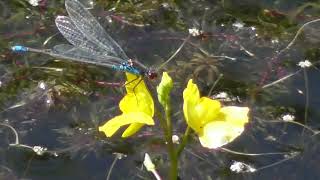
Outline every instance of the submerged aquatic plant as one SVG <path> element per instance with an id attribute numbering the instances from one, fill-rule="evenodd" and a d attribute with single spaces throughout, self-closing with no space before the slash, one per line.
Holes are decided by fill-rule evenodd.
<path id="1" fill-rule="evenodd" d="M 200 97 L 200 93 L 196 84 L 194 84 L 192 79 L 189 80 L 188 84 L 183 93 L 183 110 L 186 122 L 188 126 L 181 143 L 178 144 L 173 142 L 173 137 L 171 116 L 170 93 L 173 87 L 173 82 L 170 76 L 165 72 L 160 83 L 157 88 L 158 100 L 163 109 L 164 115 L 157 113 L 157 117 L 161 122 L 165 136 L 164 138 L 167 143 L 170 162 L 170 179 L 177 179 L 178 175 L 178 160 L 180 155 L 188 141 L 188 137 L 191 129 L 196 132 L 203 147 L 210 148 L 217 148 L 231 142 L 243 132 L 245 124 L 249 121 L 248 118 L 249 107 L 244 107 L 230 106 L 222 107 L 219 101 L 211 99 L 207 97 Z M 145 125 L 154 125 L 153 114 L 154 116 L 154 102 L 145 84 L 141 78 L 127 73 L 126 89 L 127 93 L 119 104 L 122 114 L 111 119 L 103 125 L 99 127 L 99 131 L 104 132 L 107 137 L 111 137 L 121 127 L 125 125 L 130 125 L 121 136 L 126 137 L 133 135 Z M 155 167 L 151 168 L 155 171 Z"/>
<path id="2" fill-rule="evenodd" d="M 177 61 L 178 70 L 177 74 L 182 77 L 185 76 L 184 72 L 191 72 L 193 73 L 188 76 L 193 77 L 197 77 L 198 81 L 199 81 L 208 85 L 209 84 L 213 84 L 217 78 L 221 73 L 219 69 L 221 64 L 218 59 L 222 57 L 213 57 L 207 54 L 201 53 L 194 53 L 191 60 L 188 62 L 181 61 Z"/>

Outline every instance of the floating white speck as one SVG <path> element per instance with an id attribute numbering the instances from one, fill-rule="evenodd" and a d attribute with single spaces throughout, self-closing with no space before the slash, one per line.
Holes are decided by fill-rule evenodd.
<path id="1" fill-rule="evenodd" d="M 240 22 L 236 22 L 231 25 L 236 28 L 236 31 L 240 30 L 244 27 L 244 23 Z"/>
<path id="2" fill-rule="evenodd" d="M 214 99 L 218 99 L 223 101 L 226 102 L 236 101 L 238 99 L 235 97 L 233 97 L 228 94 L 229 93 L 224 92 L 220 92 L 217 94 L 215 94 L 211 97 Z"/>
<path id="3" fill-rule="evenodd" d="M 216 96 L 215 94 L 215 98 L 225 99 L 230 97 L 229 96 L 226 92 L 222 92 L 218 93 Z"/>
<path id="4" fill-rule="evenodd" d="M 47 99 L 46 102 L 48 105 L 52 104 L 52 100 L 51 99 Z"/>
<path id="5" fill-rule="evenodd" d="M 33 6 L 38 6 L 40 1 L 42 0 L 28 0 L 29 4 Z"/>
<path id="6" fill-rule="evenodd" d="M 112 23 L 113 21 L 111 17 L 107 16 L 107 19 L 108 23 Z"/>
<path id="7" fill-rule="evenodd" d="M 45 90 L 46 88 L 46 84 L 42 81 L 41 80 L 38 84 L 38 87 L 41 89 Z"/>
<path id="8" fill-rule="evenodd" d="M 251 166 L 241 162 L 236 161 L 235 160 L 231 166 L 230 165 L 230 170 L 237 173 L 250 172 L 254 172 L 257 170 Z"/>
<path id="9" fill-rule="evenodd" d="M 195 28 L 192 28 L 190 29 L 189 30 L 189 34 L 193 36 L 198 36 L 202 33 L 201 32 L 199 29 Z"/>
<path id="10" fill-rule="evenodd" d="M 271 42 L 273 44 L 278 44 L 279 42 L 279 40 L 277 39 L 272 39 Z"/>
<path id="11" fill-rule="evenodd" d="M 94 6 L 94 2 L 92 1 L 91 0 L 88 4 L 92 6 Z"/>
<path id="12" fill-rule="evenodd" d="M 288 122 L 289 121 L 293 121 L 295 118 L 295 116 L 290 114 L 286 114 L 282 116 L 282 120 Z"/>
<path id="13" fill-rule="evenodd" d="M 161 7 L 168 8 L 170 7 L 169 3 L 162 3 L 161 5 L 163 6 Z"/>
<path id="14" fill-rule="evenodd" d="M 266 137 L 265 140 L 272 141 L 276 141 L 277 140 L 274 136 L 270 135 Z"/>
<path id="15" fill-rule="evenodd" d="M 42 155 L 47 151 L 47 148 L 39 146 L 35 146 L 34 145 L 33 150 L 36 154 L 41 156 Z"/>
<path id="16" fill-rule="evenodd" d="M 298 63 L 298 67 L 299 66 L 302 68 L 310 67 L 312 64 L 309 60 L 304 60 L 306 61 L 301 61 Z"/>
<path id="17" fill-rule="evenodd" d="M 112 153 L 117 156 L 115 157 L 120 160 L 127 157 L 127 155 L 120 153 L 116 152 Z"/>
<path id="18" fill-rule="evenodd" d="M 179 136 L 175 135 L 173 135 L 172 138 L 172 142 L 175 144 L 179 144 Z"/>

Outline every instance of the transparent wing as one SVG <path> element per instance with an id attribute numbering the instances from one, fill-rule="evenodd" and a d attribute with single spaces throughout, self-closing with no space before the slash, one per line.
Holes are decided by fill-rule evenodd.
<path id="1" fill-rule="evenodd" d="M 73 45 L 76 47 L 80 47 L 90 52 L 92 52 L 92 54 L 107 55 L 104 49 L 103 49 L 99 46 L 93 42 L 88 40 L 82 32 L 76 28 L 76 27 L 69 17 L 65 16 L 58 16 L 55 20 L 56 25 L 59 30 L 61 33 L 65 38 L 67 40 Z"/>
<path id="2" fill-rule="evenodd" d="M 78 47 L 75 47 L 71 45 L 65 44 L 61 44 L 53 47 L 52 52 L 49 54 L 55 57 L 66 59 L 73 61 L 98 65 L 113 68 L 113 65 L 118 66 L 122 60 L 120 58 L 111 56 L 105 56 L 93 55 L 92 53 Z"/>
<path id="3" fill-rule="evenodd" d="M 122 49 L 108 34 L 91 14 L 81 3 L 76 0 L 66 0 L 65 3 L 66 9 L 72 21 L 79 31 L 89 40 L 94 43 L 102 49 L 103 49 L 111 56 L 116 56 L 121 58 L 122 59 L 127 60 L 129 59 Z"/>

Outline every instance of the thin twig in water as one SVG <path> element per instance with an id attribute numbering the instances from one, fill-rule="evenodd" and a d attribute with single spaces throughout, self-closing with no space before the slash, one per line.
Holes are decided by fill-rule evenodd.
<path id="1" fill-rule="evenodd" d="M 20 144 L 19 143 L 19 137 L 17 131 L 10 125 L 4 123 L 0 123 L 1 126 L 4 126 L 10 128 L 13 132 L 15 136 L 15 141 L 14 145 Z"/>
<path id="2" fill-rule="evenodd" d="M 121 155 L 119 153 L 115 153 L 116 155 L 116 156 L 114 160 L 111 165 L 107 175 L 106 180 L 109 180 L 111 176 L 112 171 L 116 163 L 120 158 L 121 160 Z"/>
<path id="3" fill-rule="evenodd" d="M 304 124 L 308 123 L 307 122 L 308 117 L 309 105 L 309 87 L 308 89 L 309 85 L 308 78 L 306 68 L 303 68 L 304 75 L 305 87 L 305 107 L 304 120 Z M 302 136 L 304 133 L 305 127 L 302 132 Z"/>
<path id="4" fill-rule="evenodd" d="M 0 168 L 4 169 L 10 173 L 12 173 L 12 170 L 7 167 L 3 165 L 0 165 Z"/>
<path id="5" fill-rule="evenodd" d="M 292 73 L 275 81 L 266 85 L 263 86 L 262 89 L 267 88 L 274 85 L 279 83 L 297 74 L 301 71 L 301 69 L 299 70 L 294 73 Z"/>
<path id="6" fill-rule="evenodd" d="M 216 55 L 210 54 L 210 53 L 199 46 L 191 42 L 188 42 L 188 43 L 199 50 L 200 52 L 209 57 L 215 58 L 228 59 L 234 61 L 238 59 L 229 56 L 223 55 Z"/>
<path id="7" fill-rule="evenodd" d="M 287 158 L 281 160 L 274 163 L 270 164 L 266 166 L 264 166 L 260 168 L 257 169 L 257 171 L 258 171 L 271 167 L 278 165 L 284 162 L 292 159 L 296 157 L 298 155 L 294 155 L 294 156 Z"/>
<path id="8" fill-rule="evenodd" d="M 315 23 L 319 21 L 320 21 L 320 19 L 316 19 L 311 21 L 310 21 L 302 25 L 297 32 L 295 36 L 292 40 L 285 48 L 280 51 L 279 51 L 278 55 L 282 54 L 284 52 L 290 48 L 295 42 L 297 38 L 305 27 L 313 23 Z"/>
<path id="9" fill-rule="evenodd" d="M 213 90 L 217 84 L 221 79 L 223 76 L 223 74 L 220 74 L 219 76 L 210 89 L 209 94 L 208 92 L 208 97 L 210 97 L 212 93 Z"/>
<path id="10" fill-rule="evenodd" d="M 201 155 L 198 155 L 190 150 L 186 148 L 184 150 L 194 156 L 203 161 L 204 161 L 212 166 L 214 166 L 216 165 L 212 163 L 207 159 L 206 158 L 199 156 Z"/>
<path id="11" fill-rule="evenodd" d="M 202 48 L 198 45 L 194 43 L 190 42 L 192 41 L 187 41 L 187 43 L 196 48 L 202 53 L 207 56 L 210 57 L 214 58 L 227 59 L 234 61 L 238 59 L 229 56 L 223 55 L 215 55 L 211 54 L 207 51 Z M 173 37 L 169 38 L 163 38 L 161 39 L 165 39 L 176 40 L 184 41 L 187 39 L 176 38 Z"/>
<path id="12" fill-rule="evenodd" d="M 240 49 L 241 50 L 242 50 L 248 55 L 252 57 L 255 57 L 255 54 L 246 49 L 245 47 L 240 44 L 239 43 Z"/>
<path id="13" fill-rule="evenodd" d="M 56 33 L 50 36 L 44 41 L 42 45 L 45 46 L 50 42 L 48 41 L 50 41 L 56 36 L 61 33 Z"/>
<path id="14" fill-rule="evenodd" d="M 54 151 L 48 151 L 47 149 L 40 146 L 31 146 L 23 144 L 20 144 L 19 137 L 19 136 L 16 130 L 10 125 L 4 123 L 0 123 L 0 126 L 4 126 L 10 128 L 14 134 L 15 136 L 15 142 L 13 143 L 9 143 L 9 147 L 22 148 L 24 148 L 34 152 L 38 155 L 43 155 L 44 153 L 48 153 L 52 155 L 57 156 L 57 153 Z M 40 151 L 39 149 L 40 147 Z"/>
<path id="15" fill-rule="evenodd" d="M 239 155 L 248 156 L 263 156 L 278 155 L 284 155 L 289 153 L 287 152 L 276 152 L 260 153 L 244 153 L 236 151 L 231 150 L 226 148 L 219 148 L 220 150 L 230 153 Z"/>
<path id="16" fill-rule="evenodd" d="M 301 69 L 297 71 L 288 75 L 277 80 L 273 82 L 263 86 L 262 89 L 267 88 L 283 81 L 301 72 L 303 69 Z M 320 61 L 317 61 L 313 63 L 312 67 L 315 69 L 319 71 L 319 70 L 315 65 L 320 63 Z"/>
<path id="17" fill-rule="evenodd" d="M 311 21 L 310 21 L 304 24 L 299 28 L 294 37 L 286 47 L 282 49 L 278 52 L 275 55 L 272 59 L 278 59 L 280 55 L 284 53 L 286 51 L 290 49 L 293 44 L 294 44 L 298 37 L 301 33 L 304 28 L 309 25 L 313 23 L 319 22 L 320 20 L 320 19 L 316 19 Z M 272 83 L 269 85 L 269 84 L 262 87 L 263 88 L 270 87 L 268 86 L 274 85 Z M 273 66 L 274 65 L 274 61 L 271 65 Z M 273 82 L 276 84 L 278 81 Z M 281 78 L 280 80 L 282 80 Z"/>
<path id="18" fill-rule="evenodd" d="M 29 160 L 28 160 L 26 168 L 23 173 L 23 177 L 25 177 L 30 168 L 32 160 L 34 159 L 35 155 L 34 153 Z"/>
<path id="19" fill-rule="evenodd" d="M 172 54 L 170 58 L 157 68 L 157 70 L 161 69 L 163 67 L 173 59 L 180 51 L 184 46 L 189 39 L 190 39 L 191 35 L 189 34 L 188 36 L 183 42 L 180 46 L 175 52 L 176 53 Z"/>
<path id="20" fill-rule="evenodd" d="M 318 131 L 313 129 L 308 126 L 305 125 L 296 121 L 291 121 L 275 120 L 264 120 L 258 117 L 254 117 L 260 121 L 262 121 L 268 123 L 290 123 L 301 126 L 305 129 L 309 130 L 310 131 L 315 135 L 320 131 Z"/>

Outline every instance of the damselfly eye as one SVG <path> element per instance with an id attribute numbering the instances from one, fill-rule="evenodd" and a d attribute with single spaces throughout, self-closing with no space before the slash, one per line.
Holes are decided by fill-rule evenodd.
<path id="1" fill-rule="evenodd" d="M 156 72 L 152 71 L 148 71 L 147 75 L 149 79 L 153 80 L 153 79 L 157 78 L 158 74 Z"/>

